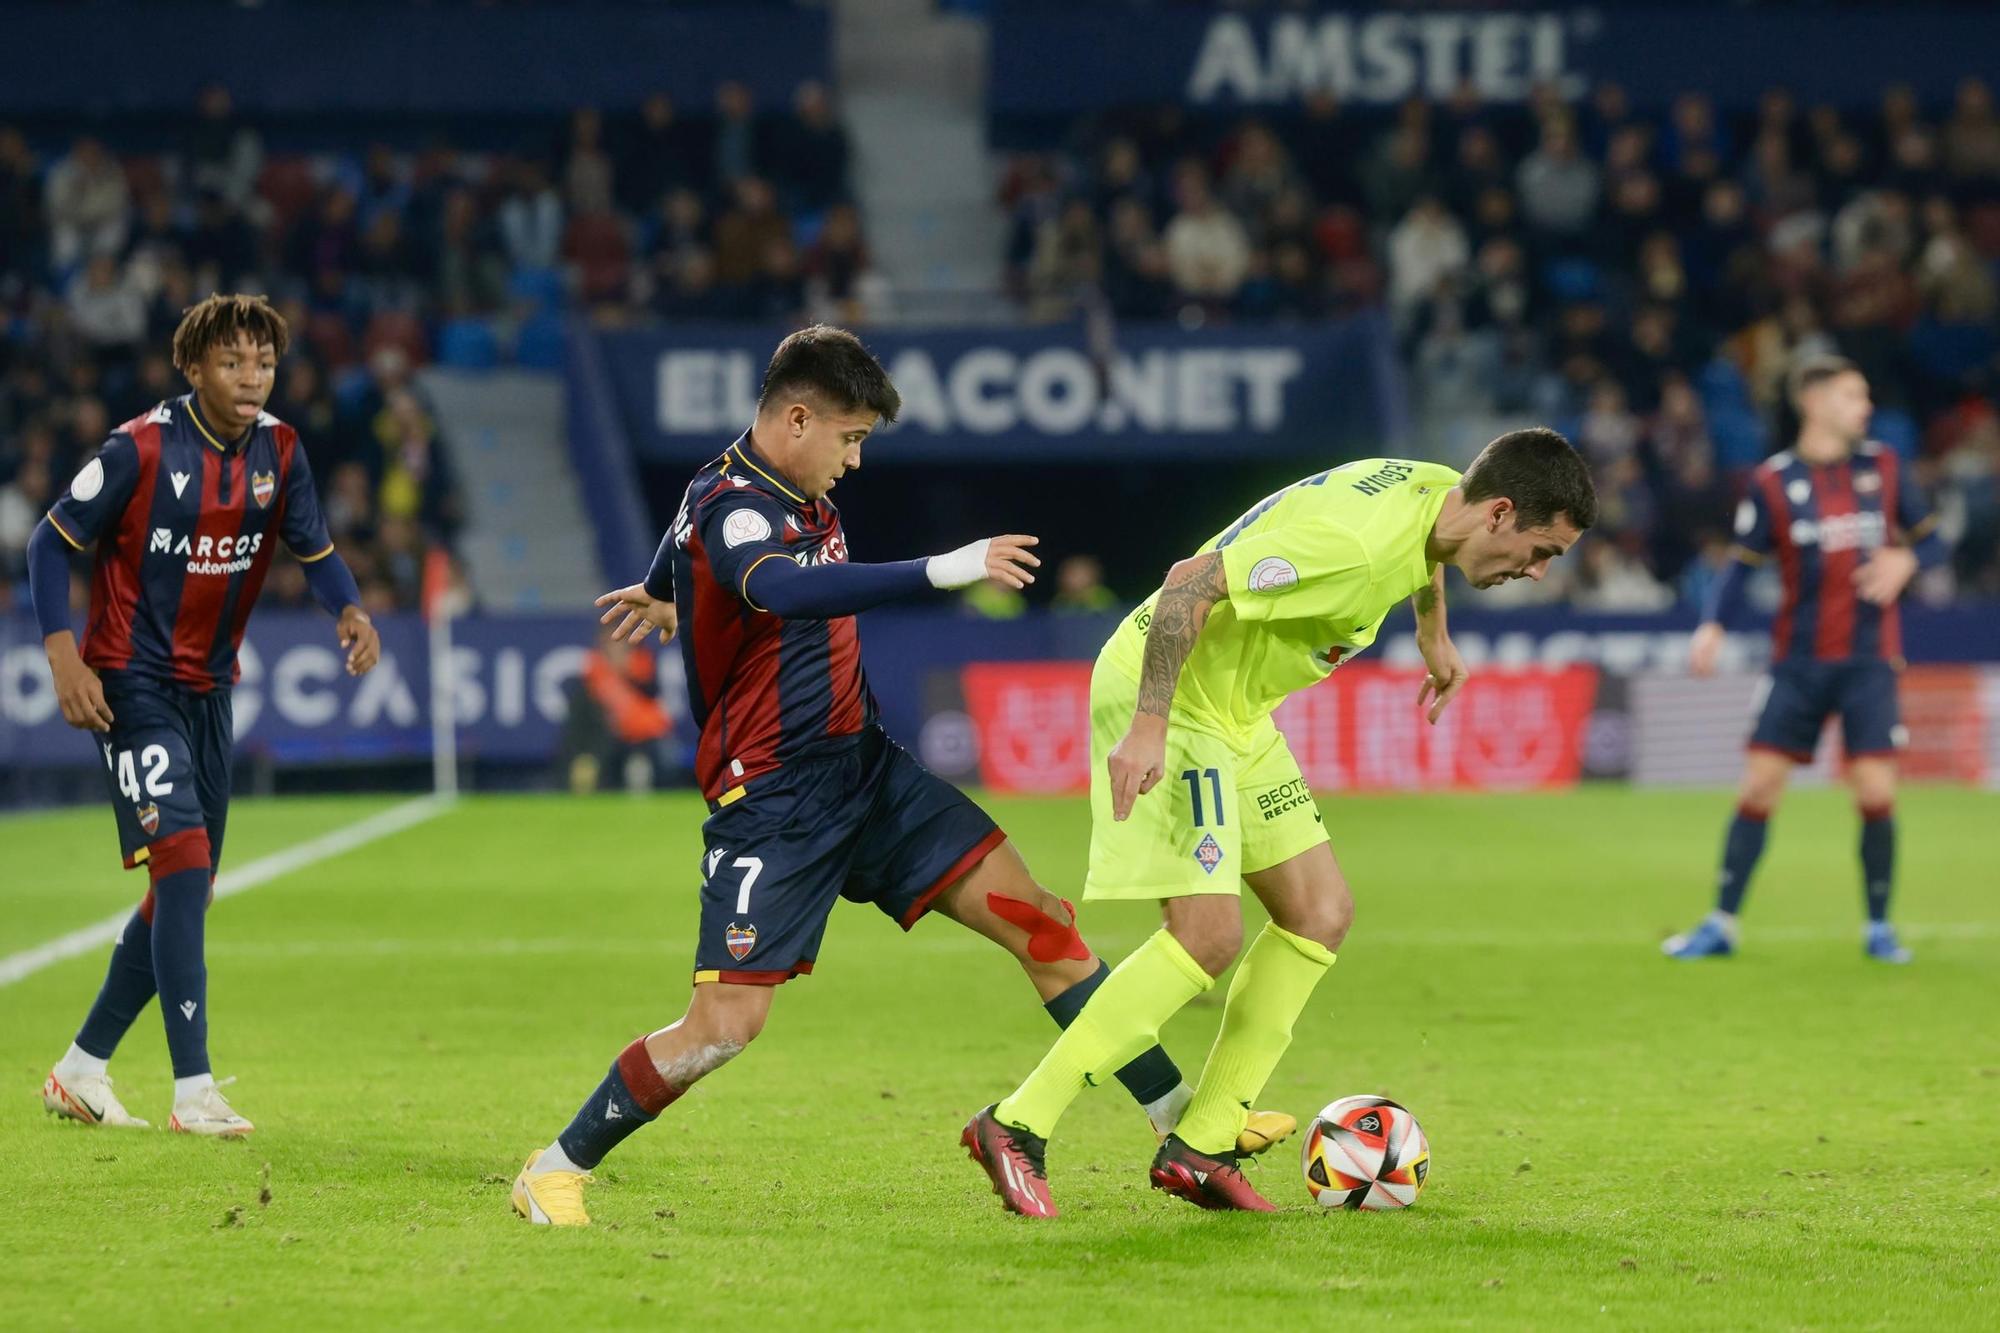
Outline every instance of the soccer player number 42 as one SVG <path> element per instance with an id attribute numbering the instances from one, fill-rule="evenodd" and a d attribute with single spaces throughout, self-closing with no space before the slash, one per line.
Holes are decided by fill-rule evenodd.
<path id="1" fill-rule="evenodd" d="M 170 794 L 174 785 L 164 777 L 169 764 L 169 755 L 164 746 L 152 743 L 139 752 L 137 763 L 145 769 L 145 794 L 155 796 Z M 107 763 L 114 767 L 119 790 L 128 799 L 136 802 L 140 797 L 140 783 L 133 752 L 129 749 L 116 752 L 115 759 L 107 746 Z"/>

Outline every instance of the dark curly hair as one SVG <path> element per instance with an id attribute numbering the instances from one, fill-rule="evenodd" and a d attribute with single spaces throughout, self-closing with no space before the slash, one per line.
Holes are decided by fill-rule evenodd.
<path id="1" fill-rule="evenodd" d="M 247 334 L 254 345 L 270 344 L 279 358 L 283 356 L 289 344 L 289 331 L 285 320 L 264 296 L 244 294 L 212 295 L 186 309 L 172 340 L 172 363 L 184 375 L 201 362 L 214 346 L 235 343 L 240 335 Z"/>

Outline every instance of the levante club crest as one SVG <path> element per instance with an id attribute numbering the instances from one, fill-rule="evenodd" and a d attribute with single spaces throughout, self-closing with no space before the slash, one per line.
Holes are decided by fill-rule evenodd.
<path id="1" fill-rule="evenodd" d="M 251 494 L 260 508 L 267 507 L 275 492 L 275 475 L 270 472 L 253 472 L 251 476 Z"/>
<path id="2" fill-rule="evenodd" d="M 149 802 L 137 808 L 137 818 L 144 832 L 149 836 L 157 832 L 160 820 L 159 810 L 156 804 Z"/>
<path id="3" fill-rule="evenodd" d="M 755 925 L 743 926 L 732 923 L 726 928 L 725 943 L 732 957 L 739 961 L 743 960 L 754 948 L 758 933 Z"/>

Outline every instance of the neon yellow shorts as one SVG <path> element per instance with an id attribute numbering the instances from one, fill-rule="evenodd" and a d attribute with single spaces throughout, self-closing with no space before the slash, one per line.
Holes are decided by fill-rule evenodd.
<path id="1" fill-rule="evenodd" d="M 1245 743 L 1172 720 L 1167 733 L 1165 775 L 1152 791 L 1139 797 L 1127 821 L 1114 822 L 1106 757 L 1129 727 L 1136 703 L 1137 682 L 1100 661 L 1093 672 L 1091 688 L 1091 780 L 1092 836 L 1084 899 L 1161 899 L 1199 894 L 1240 893 L 1243 876 L 1278 864 L 1329 839 L 1301 771 L 1275 726 L 1267 718 Z"/>

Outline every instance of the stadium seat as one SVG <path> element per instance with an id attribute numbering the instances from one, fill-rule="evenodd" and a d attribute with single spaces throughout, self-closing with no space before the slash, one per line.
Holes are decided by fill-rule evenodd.
<path id="1" fill-rule="evenodd" d="M 472 370 L 490 369 L 497 365 L 500 359 L 498 340 L 490 323 L 474 318 L 461 318 L 447 322 L 440 331 L 438 339 L 438 365 L 449 368 Z"/>
<path id="2" fill-rule="evenodd" d="M 1544 267 L 1544 284 L 1560 302 L 1577 302 L 1593 300 L 1601 293 L 1601 275 L 1598 266 L 1589 260 L 1571 258 L 1552 260 Z"/>
<path id="3" fill-rule="evenodd" d="M 353 413 L 367 403 L 376 386 L 368 368 L 356 362 L 332 373 L 330 383 L 336 404 L 343 412 Z"/>
<path id="4" fill-rule="evenodd" d="M 797 212 L 791 215 L 793 240 L 800 253 L 806 252 L 817 242 L 825 224 L 826 215 L 824 211 L 810 210 Z"/>
<path id="5" fill-rule="evenodd" d="M 1920 440 L 1920 431 L 1916 421 L 1906 410 L 1891 408 L 1879 408 L 1873 413 L 1870 423 L 1870 434 L 1879 441 L 1889 445 L 1904 459 L 1912 460 L 1917 456 Z"/>
<path id="6" fill-rule="evenodd" d="M 1761 462 L 1769 451 L 1765 424 L 1752 399 L 1747 382 L 1734 364 L 1719 356 L 1711 361 L 1699 372 L 1696 385 L 1716 450 L 1718 464 L 1725 470 L 1749 467 Z"/>
<path id="7" fill-rule="evenodd" d="M 1696 387 L 1702 398 L 1705 409 L 1710 411 L 1730 407 L 1751 408 L 1752 404 L 1748 382 L 1734 363 L 1718 355 L 1702 367 L 1697 376 Z"/>
<path id="8" fill-rule="evenodd" d="M 514 301 L 526 304 L 536 309 L 560 309 L 565 302 L 566 293 L 562 274 L 554 269 L 524 268 L 513 271 L 508 284 L 508 295 Z"/>
<path id="9" fill-rule="evenodd" d="M 525 368 L 554 370 L 562 367 L 565 355 L 565 336 L 561 317 L 551 311 L 534 315 L 523 323 L 516 337 L 514 356 L 516 363 Z"/>
<path id="10" fill-rule="evenodd" d="M 1944 323 L 1925 318 L 1913 326 L 1908 335 L 1907 346 L 1911 357 L 1924 372 L 1938 380 L 1955 383 L 1972 373 L 1995 355 L 1996 340 L 1991 327 L 1977 324 Z"/>

